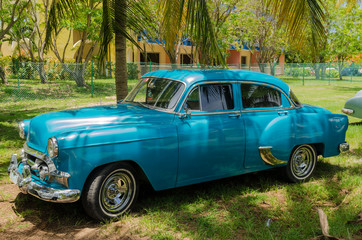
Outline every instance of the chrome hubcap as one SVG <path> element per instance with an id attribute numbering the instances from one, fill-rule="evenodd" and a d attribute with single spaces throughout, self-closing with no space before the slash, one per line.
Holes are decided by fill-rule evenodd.
<path id="1" fill-rule="evenodd" d="M 314 163 L 314 154 L 312 150 L 308 147 L 299 147 L 301 148 L 297 149 L 293 156 L 291 166 L 293 174 L 297 177 L 301 178 L 305 177 L 309 175 L 313 167 Z"/>
<path id="2" fill-rule="evenodd" d="M 102 206 L 107 212 L 112 213 L 119 213 L 125 210 L 134 197 L 134 191 L 135 187 L 134 179 L 125 172 L 121 171 L 117 171 L 109 176 L 104 183 L 101 192 L 100 198 Z"/>

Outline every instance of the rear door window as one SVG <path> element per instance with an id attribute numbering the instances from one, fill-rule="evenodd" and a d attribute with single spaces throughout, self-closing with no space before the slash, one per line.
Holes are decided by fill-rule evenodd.
<path id="1" fill-rule="evenodd" d="M 254 84 L 241 84 L 242 100 L 243 109 L 244 108 L 261 108 L 280 107 L 282 106 L 281 93 L 277 90 L 273 88 L 265 86 Z"/>

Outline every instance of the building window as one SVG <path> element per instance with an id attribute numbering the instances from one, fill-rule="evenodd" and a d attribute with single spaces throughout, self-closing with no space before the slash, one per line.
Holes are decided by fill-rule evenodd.
<path id="1" fill-rule="evenodd" d="M 191 56 L 188 54 L 182 54 L 180 55 L 181 59 L 180 60 L 181 64 L 193 64 L 193 62 Z"/>
<path id="2" fill-rule="evenodd" d="M 160 58 L 159 53 L 152 53 L 146 52 L 148 53 L 141 52 L 140 55 L 140 62 L 151 62 L 157 64 L 161 63 L 160 62 Z M 147 61 L 146 60 L 146 54 L 147 56 Z"/>
<path id="3" fill-rule="evenodd" d="M 246 65 L 247 63 L 247 57 L 245 56 L 241 56 L 241 63 L 242 65 Z"/>

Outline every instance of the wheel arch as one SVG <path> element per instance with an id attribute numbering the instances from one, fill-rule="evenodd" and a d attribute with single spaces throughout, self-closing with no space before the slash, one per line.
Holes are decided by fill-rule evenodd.
<path id="1" fill-rule="evenodd" d="M 141 184 L 145 184 L 150 185 L 153 189 L 153 187 L 148 178 L 141 167 L 134 161 L 130 160 L 123 160 L 121 161 L 117 161 L 108 163 L 101 165 L 98 166 L 91 171 L 88 175 L 84 183 L 83 188 L 84 190 L 84 188 L 94 174 L 100 170 L 110 165 L 119 163 L 123 163 L 128 165 L 135 170 L 136 177 L 137 177 Z"/>

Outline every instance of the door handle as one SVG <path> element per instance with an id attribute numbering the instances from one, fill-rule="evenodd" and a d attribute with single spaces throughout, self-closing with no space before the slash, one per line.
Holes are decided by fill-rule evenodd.
<path id="1" fill-rule="evenodd" d="M 241 116 L 242 115 L 238 113 L 236 114 L 230 114 L 229 117 L 233 118 L 237 118 Z"/>
<path id="2" fill-rule="evenodd" d="M 286 115 L 288 114 L 288 111 L 281 111 L 277 113 L 281 116 L 284 115 Z"/>

